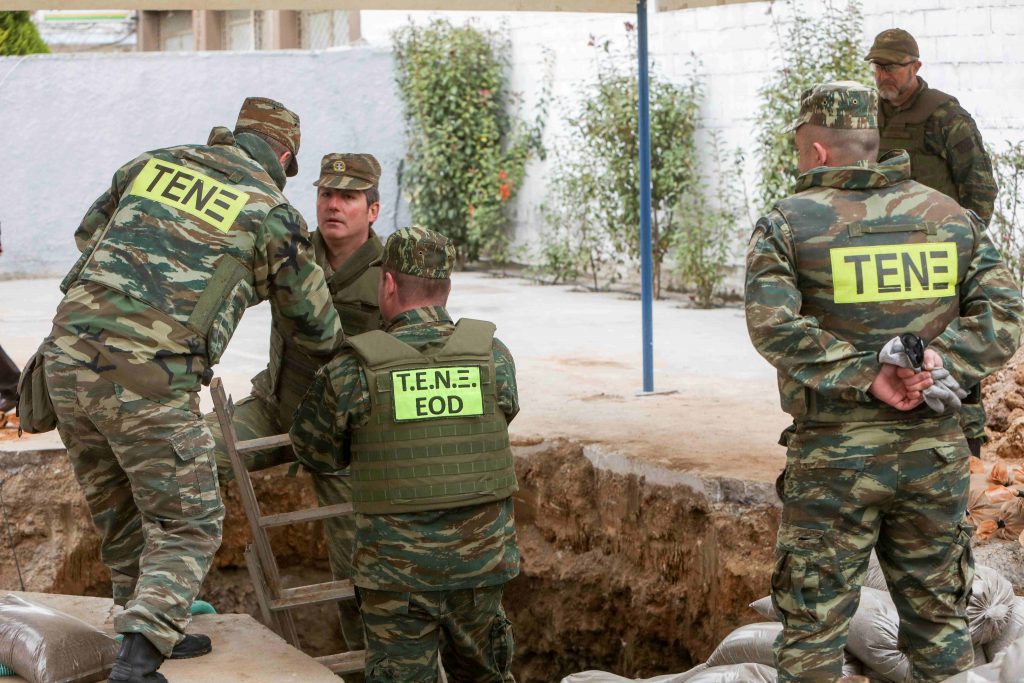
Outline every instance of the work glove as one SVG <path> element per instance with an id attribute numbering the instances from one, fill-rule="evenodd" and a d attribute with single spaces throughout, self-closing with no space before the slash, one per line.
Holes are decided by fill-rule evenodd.
<path id="1" fill-rule="evenodd" d="M 937 368 L 930 371 L 934 384 L 922 392 L 922 396 L 926 404 L 936 412 L 941 413 L 949 409 L 960 411 L 962 404 L 961 399 L 966 398 L 968 394 L 951 375 L 945 368 Z"/>
<path id="2" fill-rule="evenodd" d="M 908 369 L 916 369 L 907 354 L 903 343 L 900 337 L 896 336 L 885 344 L 878 355 L 879 362 L 889 364 Z"/>

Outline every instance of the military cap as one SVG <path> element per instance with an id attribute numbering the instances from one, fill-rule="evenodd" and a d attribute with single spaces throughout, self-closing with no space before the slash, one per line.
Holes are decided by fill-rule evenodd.
<path id="1" fill-rule="evenodd" d="M 919 60 L 919 50 L 917 42 L 911 34 L 903 29 L 896 28 L 883 31 L 876 36 L 873 44 L 865 58 L 866 61 L 873 61 L 883 64 L 901 64 Z"/>
<path id="2" fill-rule="evenodd" d="M 853 81 L 836 81 L 815 86 L 804 91 L 801 96 L 799 117 L 788 130 L 794 131 L 804 124 L 811 124 L 834 129 L 877 129 L 878 94 L 876 90 Z"/>
<path id="3" fill-rule="evenodd" d="M 378 185 L 382 167 L 373 155 L 364 153 L 332 153 L 324 156 L 321 162 L 320 178 L 312 185 L 343 190 L 367 190 Z"/>
<path id="4" fill-rule="evenodd" d="M 287 177 L 294 176 L 298 173 L 297 158 L 300 142 L 300 125 L 298 115 L 288 109 L 281 103 L 268 98 L 258 97 L 249 97 L 244 101 L 239 113 L 234 132 L 252 131 L 260 133 L 275 140 L 284 146 L 293 154 L 286 172 Z"/>
<path id="5" fill-rule="evenodd" d="M 380 257 L 369 265 L 380 266 L 412 276 L 433 279 L 449 279 L 456 257 L 454 245 L 448 238 L 435 231 L 414 226 L 396 231 L 388 237 Z"/>

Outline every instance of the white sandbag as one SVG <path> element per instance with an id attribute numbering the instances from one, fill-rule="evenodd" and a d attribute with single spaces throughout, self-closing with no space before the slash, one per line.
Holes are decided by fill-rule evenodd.
<path id="1" fill-rule="evenodd" d="M 691 676 L 674 678 L 664 683 L 777 683 L 777 671 L 772 667 L 761 664 L 748 664 L 710 667 Z"/>
<path id="2" fill-rule="evenodd" d="M 974 667 L 979 667 L 989 662 L 990 658 L 986 654 L 982 645 L 974 645 Z"/>
<path id="3" fill-rule="evenodd" d="M 842 672 L 844 676 L 863 675 L 865 672 L 865 668 L 862 662 L 859 660 L 847 650 L 843 649 L 844 661 Z"/>
<path id="4" fill-rule="evenodd" d="M 990 642 L 999 636 L 1010 621 L 1010 610 L 1015 598 L 1012 585 L 998 570 L 985 566 L 976 566 L 971 596 L 968 602 L 967 610 L 970 626 L 972 642 L 983 645 Z"/>
<path id="5" fill-rule="evenodd" d="M 676 675 L 664 683 L 686 683 L 694 677 L 708 669 L 708 665 L 706 663 L 702 663 L 685 672 Z"/>
<path id="6" fill-rule="evenodd" d="M 563 678 L 560 683 L 674 683 L 680 674 L 668 674 L 646 679 L 628 679 L 611 673 L 593 670 L 569 675 Z"/>
<path id="7" fill-rule="evenodd" d="M 868 567 L 863 586 L 878 590 L 888 591 L 888 587 L 877 556 L 873 549 L 870 554 Z"/>
<path id="8" fill-rule="evenodd" d="M 753 663 L 774 666 L 773 646 L 776 636 L 782 631 L 782 624 L 778 622 L 747 624 L 736 629 L 724 638 L 708 659 L 706 663 L 708 667 L 725 666 L 735 664 Z"/>
<path id="9" fill-rule="evenodd" d="M 1009 616 L 1007 622 L 998 636 L 983 646 L 988 661 L 994 660 L 997 654 L 1004 651 L 1014 642 L 1024 636 L 1024 597 L 1015 597 L 1009 611 Z"/>
<path id="10" fill-rule="evenodd" d="M 749 607 L 763 617 L 776 622 L 780 621 L 780 617 L 777 612 L 776 612 L 770 595 L 753 602 L 749 604 Z"/>
<path id="11" fill-rule="evenodd" d="M 901 683 L 910 680 L 910 663 L 906 656 L 897 648 L 898 616 L 890 595 L 883 591 L 865 587 L 861 589 L 860 605 L 852 620 L 847 645 L 847 649 L 869 669 L 880 674 L 885 680 Z"/>

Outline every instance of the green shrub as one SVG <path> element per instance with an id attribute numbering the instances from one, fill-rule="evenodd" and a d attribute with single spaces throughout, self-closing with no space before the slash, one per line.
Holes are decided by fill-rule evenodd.
<path id="1" fill-rule="evenodd" d="M 5 11 L 0 13 L 0 56 L 24 55 L 38 53 L 50 53 L 49 48 L 40 36 L 27 11 Z"/>
<path id="2" fill-rule="evenodd" d="M 1014 144 L 1009 144 L 1003 152 L 990 151 L 993 163 L 993 169 L 999 190 L 990 227 L 990 233 L 1018 284 L 1024 283 L 1024 141 Z"/>

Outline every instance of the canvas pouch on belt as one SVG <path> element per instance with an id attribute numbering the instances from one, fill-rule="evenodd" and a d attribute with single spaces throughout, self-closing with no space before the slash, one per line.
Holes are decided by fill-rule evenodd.
<path id="1" fill-rule="evenodd" d="M 44 359 L 41 345 L 22 371 L 18 384 L 18 403 L 16 413 L 20 421 L 19 435 L 23 432 L 34 434 L 47 432 L 56 428 L 57 422 L 53 405 L 48 392 L 44 371 Z"/>

